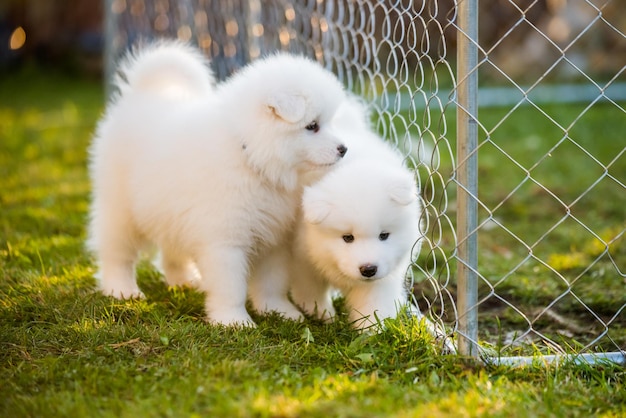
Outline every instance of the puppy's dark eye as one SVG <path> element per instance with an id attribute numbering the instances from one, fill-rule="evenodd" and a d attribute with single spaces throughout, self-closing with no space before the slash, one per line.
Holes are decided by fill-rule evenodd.
<path id="1" fill-rule="evenodd" d="M 343 241 L 347 243 L 352 243 L 354 240 L 354 236 L 351 234 L 346 234 L 342 236 Z"/>
<path id="2" fill-rule="evenodd" d="M 388 239 L 390 234 L 391 233 L 385 232 L 383 232 L 379 234 L 379 239 L 380 241 L 384 241 Z"/>
<path id="3" fill-rule="evenodd" d="M 306 130 L 311 131 L 315 133 L 319 131 L 320 128 L 318 122 L 316 121 L 314 121 L 305 127 Z"/>

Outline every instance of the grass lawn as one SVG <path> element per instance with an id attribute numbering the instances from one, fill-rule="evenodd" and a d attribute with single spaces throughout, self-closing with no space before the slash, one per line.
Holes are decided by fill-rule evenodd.
<path id="1" fill-rule="evenodd" d="M 255 317 L 259 325 L 256 329 L 237 330 L 208 325 L 203 321 L 202 296 L 196 291 L 167 288 L 149 265 L 140 265 L 140 284 L 147 296 L 146 300 L 118 301 L 95 293 L 94 264 L 83 248 L 89 187 L 86 171 L 86 148 L 102 106 L 103 96 L 98 82 L 72 79 L 60 75 L 29 72 L 0 79 L 0 390 L 0 417 L 53 417 L 248 416 L 271 417 L 309 416 L 330 417 L 422 416 L 437 417 L 577 417 L 626 415 L 626 374 L 621 367 L 606 364 L 594 367 L 569 365 L 515 369 L 482 366 L 467 358 L 439 355 L 437 346 L 420 323 L 405 318 L 388 322 L 384 333 L 360 336 L 343 321 L 330 325 L 288 322 L 276 317 Z M 624 303 L 623 286 L 614 288 L 603 283 L 600 288 L 591 288 L 600 304 L 609 303 L 608 312 Z M 565 230 L 550 252 L 559 255 L 575 247 L 590 257 L 596 257 Z M 515 245 L 487 236 L 485 257 L 492 257 L 505 247 L 515 253 Z M 502 289 L 520 300 L 530 300 L 522 284 L 499 283 Z M 610 216 L 615 207 L 604 201 L 590 217 L 590 223 Z M 505 181 L 492 185 L 496 199 L 505 198 L 511 186 Z M 490 265 L 495 277 L 510 268 L 509 262 L 496 261 Z M 505 224 L 515 213 L 503 210 L 495 216 Z M 624 158 L 613 166 L 624 181 Z M 616 244 L 615 257 L 624 262 L 624 249 Z M 533 235 L 533 231 L 522 228 L 521 234 Z M 564 270 L 581 268 L 564 264 Z M 506 127 L 513 135 L 518 127 Z M 612 274 L 607 263 L 605 276 Z M 623 314 L 618 325 L 624 329 Z M 576 168 L 567 177 L 578 175 Z"/>

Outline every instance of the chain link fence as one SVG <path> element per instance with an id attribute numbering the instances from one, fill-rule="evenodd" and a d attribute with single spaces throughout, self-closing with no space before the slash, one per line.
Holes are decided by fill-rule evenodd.
<path id="1" fill-rule="evenodd" d="M 626 13 L 617 1 L 605 0 L 454 0 L 388 1 L 358 0 L 247 1 L 203 0 L 106 0 L 107 72 L 110 76 L 117 58 L 133 43 L 158 37 L 176 37 L 197 44 L 212 60 L 215 72 L 221 80 L 255 58 L 278 49 L 309 55 L 337 74 L 346 86 L 372 104 L 374 125 L 381 135 L 402 150 L 422 187 L 427 232 L 425 242 L 410 273 L 416 301 L 422 310 L 454 336 L 462 353 L 497 358 L 535 354 L 601 353 L 623 363 L 626 335 Z"/>

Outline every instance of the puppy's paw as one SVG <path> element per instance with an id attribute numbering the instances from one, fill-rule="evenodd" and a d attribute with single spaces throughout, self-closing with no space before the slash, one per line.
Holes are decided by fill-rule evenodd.
<path id="1" fill-rule="evenodd" d="M 275 312 L 287 319 L 298 321 L 304 320 L 304 316 L 289 300 L 285 299 L 276 298 L 265 301 L 260 307 L 258 302 L 254 303 L 255 307 L 259 313 L 266 313 Z"/>
<path id="2" fill-rule="evenodd" d="M 336 316 L 336 312 L 334 306 L 331 304 L 326 306 L 320 306 L 316 305 L 314 313 L 314 317 L 317 318 L 326 323 L 332 323 Z"/>
<path id="3" fill-rule="evenodd" d="M 117 299 L 140 299 L 145 297 L 141 291 L 136 284 L 130 285 L 114 285 L 101 283 L 100 288 L 101 293 L 107 296 L 111 296 Z"/>
<path id="4" fill-rule="evenodd" d="M 333 322 L 336 316 L 336 312 L 331 299 L 319 299 L 321 300 L 316 300 L 298 301 L 297 304 L 306 314 L 314 318 L 322 321 L 326 323 L 329 323 Z"/>
<path id="5" fill-rule="evenodd" d="M 289 303 L 289 306 L 285 305 L 285 306 L 284 310 L 278 311 L 284 318 L 300 322 L 304 320 L 305 318 L 303 314 L 297 309 L 294 306 Z"/>
<path id="6" fill-rule="evenodd" d="M 363 316 L 353 314 L 349 315 L 352 326 L 358 331 L 363 332 L 374 334 L 381 332 L 384 328 L 384 322 L 380 321 L 375 315 L 371 315 Z"/>
<path id="7" fill-rule="evenodd" d="M 220 311 L 214 310 L 210 312 L 207 319 L 209 323 L 233 327 L 243 327 L 254 328 L 257 326 L 245 309 L 240 309 L 234 310 L 221 310 Z"/>

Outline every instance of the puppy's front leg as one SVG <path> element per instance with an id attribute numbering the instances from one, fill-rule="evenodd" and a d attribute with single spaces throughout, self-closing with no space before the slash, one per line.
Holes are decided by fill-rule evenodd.
<path id="1" fill-rule="evenodd" d="M 293 302 L 307 313 L 326 322 L 330 322 L 334 320 L 336 313 L 334 308 L 331 294 L 332 290 L 328 283 L 316 272 L 314 267 L 310 264 L 301 260 L 302 256 L 297 256 L 293 261 L 291 275 L 291 295 Z"/>
<path id="2" fill-rule="evenodd" d="M 290 256 L 288 248 L 284 246 L 279 246 L 269 251 L 271 252 L 260 259 L 254 267 L 251 277 L 249 288 L 249 295 L 254 308 L 261 313 L 277 312 L 286 318 L 296 320 L 302 320 L 305 316 L 288 300 L 289 284 L 289 258 Z"/>
<path id="3" fill-rule="evenodd" d="M 244 249 L 235 247 L 206 247 L 196 258 L 201 277 L 199 288 L 206 292 L 205 308 L 209 322 L 231 326 L 255 326 L 245 307 L 247 291 L 247 280 L 248 264 L 247 255 Z"/>
<path id="4" fill-rule="evenodd" d="M 408 303 L 408 297 L 402 277 L 387 277 L 382 279 L 371 282 L 360 283 L 352 287 L 346 294 L 346 302 L 349 307 L 349 318 L 356 328 L 362 329 L 373 325 L 377 325 L 377 319 L 382 320 L 396 317 L 400 309 Z"/>

